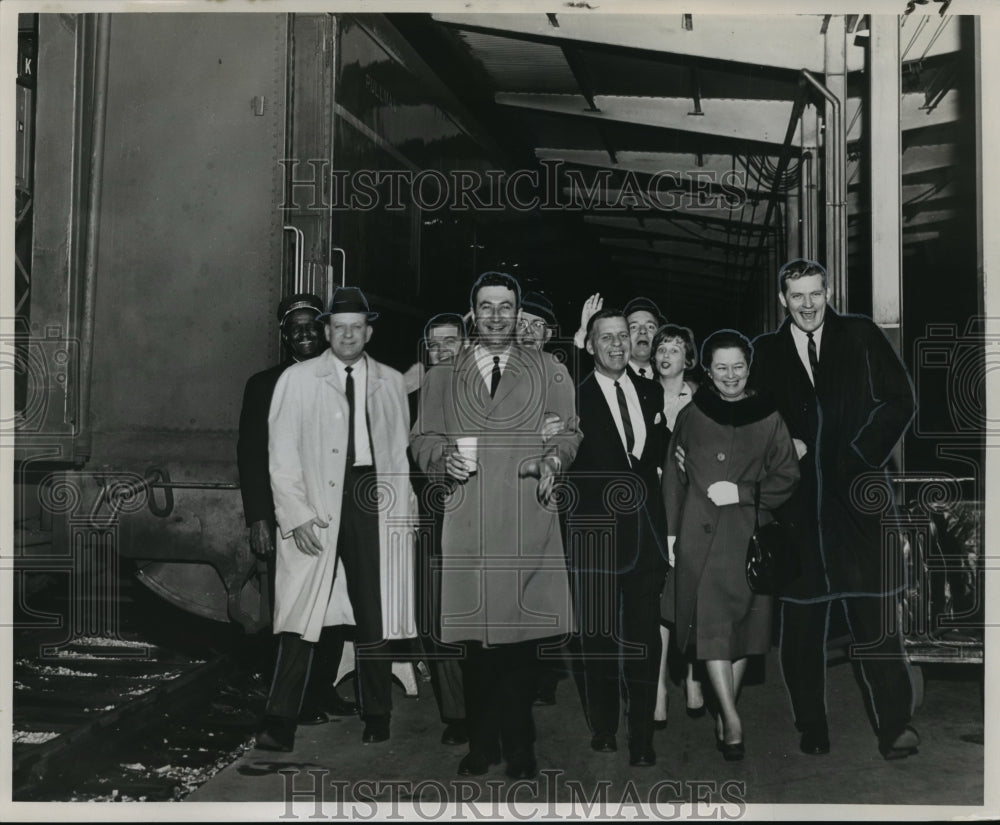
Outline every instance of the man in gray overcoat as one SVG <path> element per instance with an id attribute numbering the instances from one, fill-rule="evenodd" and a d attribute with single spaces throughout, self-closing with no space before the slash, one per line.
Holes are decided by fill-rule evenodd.
<path id="1" fill-rule="evenodd" d="M 519 282 L 506 273 L 488 272 L 479 277 L 470 295 L 477 336 L 475 346 L 463 352 L 452 367 L 439 366 L 429 371 L 422 386 L 418 417 L 411 434 L 411 449 L 418 466 L 442 487 L 441 637 L 443 642 L 466 643 L 463 671 L 470 750 L 459 766 L 460 775 L 483 775 L 503 757 L 512 778 L 532 778 L 535 774 L 533 710 L 539 643 L 556 644 L 571 631 L 571 601 L 557 510 L 550 499 L 556 475 L 573 461 L 581 437 L 576 425 L 573 384 L 566 369 L 547 353 L 514 344 L 520 308 Z M 543 440 L 546 418 L 556 415 L 566 424 L 561 432 Z M 459 454 L 460 442 L 471 456 L 467 438 L 477 439 L 474 460 Z"/>

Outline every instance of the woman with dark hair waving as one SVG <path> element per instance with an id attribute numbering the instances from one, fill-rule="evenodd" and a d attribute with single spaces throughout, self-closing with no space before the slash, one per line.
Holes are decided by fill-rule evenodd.
<path id="1" fill-rule="evenodd" d="M 679 413 L 663 470 L 663 490 L 668 522 L 668 544 L 674 569 L 665 599 L 665 618 L 674 622 L 676 643 L 683 652 L 691 646 L 697 659 L 703 660 L 718 701 L 717 744 L 727 761 L 744 758 L 742 723 L 735 707 L 748 656 L 766 653 L 770 643 L 773 605 L 771 597 L 753 594 L 745 579 L 745 552 L 754 528 L 755 486 L 759 484 L 762 519 L 791 495 L 800 479 L 796 453 L 784 421 L 766 396 L 746 392 L 753 351 L 750 342 L 735 330 L 719 330 L 704 342 L 700 356 L 709 379 Z"/>

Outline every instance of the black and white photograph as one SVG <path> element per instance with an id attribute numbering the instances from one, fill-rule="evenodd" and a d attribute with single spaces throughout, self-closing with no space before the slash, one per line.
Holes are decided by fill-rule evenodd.
<path id="1" fill-rule="evenodd" d="M 0 657 L 0 812 L 9 821 L 880 819 L 918 820 L 999 817 L 996 670 L 997 585 L 991 501 L 1000 482 L 996 432 L 1000 175 L 997 158 L 1000 10 L 973 0 L 719 3 L 263 0 L 5 1 L 0 8 L 0 245 Z"/>

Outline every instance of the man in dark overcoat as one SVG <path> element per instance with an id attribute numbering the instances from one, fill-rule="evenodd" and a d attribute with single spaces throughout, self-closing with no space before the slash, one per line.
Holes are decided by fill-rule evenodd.
<path id="1" fill-rule="evenodd" d="M 275 517 L 268 462 L 268 414 L 276 383 L 284 371 L 293 364 L 310 359 L 320 354 L 326 346 L 317 317 L 324 309 L 321 299 L 312 293 L 296 293 L 281 299 L 277 312 L 281 338 L 289 357 L 272 367 L 251 376 L 246 383 L 240 415 L 237 455 L 241 494 L 251 550 L 267 567 L 268 601 L 273 609 L 275 570 Z M 321 644 L 318 666 L 313 668 L 299 724 L 321 723 L 327 721 L 326 713 L 338 716 L 352 715 L 357 712 L 356 704 L 343 699 L 332 684 L 340 664 L 346 633 L 344 625 L 325 629 Z M 262 670 L 269 675 L 274 667 L 273 650 Z"/>
<path id="2" fill-rule="evenodd" d="M 627 372 L 631 347 L 629 327 L 622 311 L 603 309 L 590 318 L 585 348 L 594 358 L 594 369 L 578 386 L 577 406 L 583 438 L 567 480 L 575 490 L 567 517 L 568 555 L 583 665 L 584 705 L 592 734 L 591 747 L 598 752 L 615 752 L 623 675 L 630 762 L 634 767 L 655 765 L 655 753 L 652 747 L 653 719 L 660 659 L 659 604 L 667 569 L 666 524 L 657 470 L 662 465 L 666 444 L 663 390 L 658 383 L 630 377 Z"/>
<path id="3" fill-rule="evenodd" d="M 801 482 L 794 496 L 778 511 L 791 526 L 802 561 L 802 573 L 781 596 L 781 663 L 804 753 L 825 754 L 830 748 L 825 699 L 826 639 L 831 603 L 842 604 L 877 728 L 880 750 L 887 760 L 915 753 L 919 738 L 911 726 L 912 682 L 896 617 L 897 596 L 903 585 L 901 546 L 882 530 L 882 515 L 891 515 L 893 499 L 886 468 L 892 452 L 909 425 L 915 410 L 913 387 L 903 364 L 884 334 L 869 318 L 839 314 L 828 304 L 830 293 L 825 268 L 815 262 L 798 259 L 783 266 L 779 275 L 779 298 L 789 315 L 775 332 L 757 337 L 750 381 L 754 389 L 770 391 L 791 433 L 800 462 Z"/>

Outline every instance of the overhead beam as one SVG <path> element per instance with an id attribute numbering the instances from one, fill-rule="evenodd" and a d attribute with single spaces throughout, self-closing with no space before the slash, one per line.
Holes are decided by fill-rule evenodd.
<path id="1" fill-rule="evenodd" d="M 608 168 L 648 175 L 674 175 L 692 180 L 711 179 L 721 180 L 724 175 L 738 178 L 741 188 L 746 186 L 747 173 L 742 164 L 735 161 L 733 154 L 701 154 L 701 164 L 697 163 L 700 156 L 693 153 L 667 152 L 646 152 L 621 150 L 616 152 L 617 162 L 612 162 L 608 154 L 600 150 L 541 147 L 534 150 L 538 160 L 562 161 L 568 164 Z M 776 151 L 771 157 L 777 157 Z"/>
<path id="2" fill-rule="evenodd" d="M 611 253 L 613 258 L 629 258 L 638 263 L 644 260 L 659 263 L 693 264 L 712 270 L 730 270 L 734 264 L 732 256 L 714 254 L 707 249 L 703 255 L 691 254 L 691 248 L 669 254 L 656 250 L 619 247 L 619 251 Z"/>
<path id="3" fill-rule="evenodd" d="M 902 172 L 903 176 L 946 168 L 957 165 L 959 161 L 957 146 L 953 143 L 922 146 L 912 146 L 906 149 L 902 156 Z"/>
<path id="4" fill-rule="evenodd" d="M 696 256 L 692 254 L 694 244 L 671 240 L 650 240 L 631 238 L 602 236 L 599 240 L 600 245 L 627 250 L 637 253 L 644 253 L 667 256 L 675 256 L 680 259 L 685 260 L 699 259 L 714 264 L 726 264 L 732 260 L 731 253 L 727 253 L 725 249 L 714 246 L 706 247 L 698 243 L 700 253 Z"/>
<path id="5" fill-rule="evenodd" d="M 723 242 L 730 242 L 734 233 L 708 227 L 692 228 L 690 232 L 686 232 L 676 224 L 660 218 L 645 219 L 640 222 L 639 218 L 584 214 L 585 223 L 628 231 L 638 232 L 670 237 L 686 237 L 691 238 L 697 242 L 708 242 L 714 239 Z"/>
<path id="6" fill-rule="evenodd" d="M 594 102 L 599 111 L 590 111 L 588 102 L 583 95 L 567 94 L 499 92 L 495 96 L 496 104 L 555 114 L 692 132 L 698 134 L 780 145 L 793 105 L 791 101 L 728 99 L 702 99 L 703 115 L 691 116 L 691 101 L 685 98 L 595 95 Z"/>
<path id="7" fill-rule="evenodd" d="M 613 211 L 620 210 L 624 211 L 625 205 L 633 201 L 639 201 L 632 206 L 648 210 L 641 216 L 643 220 L 656 219 L 652 216 L 664 215 L 698 221 L 712 221 L 740 226 L 747 224 L 758 227 L 764 218 L 765 207 L 758 205 L 754 219 L 754 207 L 747 203 L 732 208 L 713 206 L 700 207 L 687 201 L 697 198 L 697 192 L 687 196 L 676 197 L 677 193 L 672 193 L 680 205 L 676 206 L 672 205 L 670 192 L 661 192 L 659 196 L 642 191 L 638 195 L 615 188 L 606 188 L 601 191 L 601 201 L 592 202 L 587 208 L 596 212 L 603 210 Z M 569 196 L 573 190 L 565 187 L 563 194 Z M 587 197 L 582 192 L 580 197 Z"/>
<path id="8" fill-rule="evenodd" d="M 805 68 L 822 72 L 823 60 L 822 15 L 804 15 L 776 17 L 693 15 L 691 29 L 684 28 L 682 14 L 632 15 L 595 15 L 571 13 L 555 15 L 556 26 L 547 14 L 492 14 L 488 15 L 434 14 L 433 18 L 439 22 L 464 29 L 545 42 L 580 42 L 656 54 L 729 61 L 794 70 Z M 848 66 L 853 72 L 864 67 L 864 49 L 859 47 L 851 47 Z"/>

